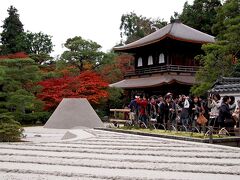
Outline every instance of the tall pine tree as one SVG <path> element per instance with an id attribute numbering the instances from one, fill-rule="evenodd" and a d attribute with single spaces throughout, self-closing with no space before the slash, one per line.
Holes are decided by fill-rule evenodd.
<path id="1" fill-rule="evenodd" d="M 24 32 L 23 25 L 19 18 L 18 10 L 15 7 L 11 6 L 10 7 L 7 11 L 8 11 L 9 16 L 3 21 L 4 23 L 2 27 L 3 28 L 3 32 L 1 34 L 1 41 L 2 45 L 1 50 L 1 54 L 6 54 L 18 52 L 25 51 L 25 43 L 23 33 Z"/>

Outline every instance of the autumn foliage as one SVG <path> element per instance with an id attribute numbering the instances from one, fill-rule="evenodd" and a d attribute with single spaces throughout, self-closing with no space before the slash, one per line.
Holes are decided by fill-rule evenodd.
<path id="1" fill-rule="evenodd" d="M 45 109 L 48 110 L 53 110 L 60 103 L 63 98 L 87 98 L 91 104 L 98 104 L 100 100 L 104 98 L 105 100 L 108 96 L 106 89 L 108 85 L 109 84 L 102 80 L 100 76 L 96 73 L 88 71 L 86 71 L 77 76 L 65 76 L 60 78 L 56 78 L 48 79 L 39 83 L 43 88 L 41 92 L 38 96 L 38 98 L 45 102 Z"/>
<path id="2" fill-rule="evenodd" d="M 103 66 L 100 72 L 100 73 L 104 80 L 108 82 L 109 83 L 114 83 L 123 79 L 124 79 L 124 75 L 128 74 L 126 73 L 134 70 L 133 62 L 134 58 L 133 56 L 125 54 L 122 54 L 115 57 L 115 63 L 110 63 Z"/>
<path id="3" fill-rule="evenodd" d="M 28 58 L 29 56 L 24 52 L 17 52 L 17 53 L 5 55 L 0 56 L 0 59 L 9 59 L 24 58 Z"/>
<path id="4" fill-rule="evenodd" d="M 134 70 L 134 66 L 132 65 L 134 61 L 134 57 L 128 54 L 122 54 L 116 57 L 117 63 L 117 64 L 119 68 L 124 74 L 129 71 L 133 71 Z"/>

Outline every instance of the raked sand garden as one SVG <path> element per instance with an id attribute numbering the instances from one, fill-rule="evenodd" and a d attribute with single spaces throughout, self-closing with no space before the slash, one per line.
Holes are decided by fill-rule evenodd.
<path id="1" fill-rule="evenodd" d="M 15 143 L 0 143 L 0 176 L 2 180 L 39 179 L 43 180 L 68 179 L 200 179 L 198 180 L 207 179 L 236 179 L 240 179 L 240 157 L 239 148 L 230 147 L 191 142 L 126 134 L 90 129 L 75 129 L 69 130 L 65 129 L 48 129 L 41 127 L 26 127 L 24 134 L 23 142 Z"/>

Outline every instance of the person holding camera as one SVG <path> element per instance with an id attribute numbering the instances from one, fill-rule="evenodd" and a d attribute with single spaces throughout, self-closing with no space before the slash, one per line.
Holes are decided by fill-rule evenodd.
<path id="1" fill-rule="evenodd" d="M 209 98 L 208 99 L 208 108 L 210 108 L 208 126 L 218 127 L 217 126 L 217 121 L 216 121 L 219 115 L 219 109 L 221 105 L 220 100 L 221 99 L 220 95 L 216 93 L 217 94 L 210 94 Z"/>

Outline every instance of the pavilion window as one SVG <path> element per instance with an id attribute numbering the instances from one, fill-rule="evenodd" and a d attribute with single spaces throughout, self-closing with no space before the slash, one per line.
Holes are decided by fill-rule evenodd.
<path id="1" fill-rule="evenodd" d="M 142 57 L 139 57 L 137 63 L 137 67 L 142 67 L 143 66 L 143 62 Z"/>
<path id="2" fill-rule="evenodd" d="M 163 53 L 162 52 L 159 56 L 159 64 L 161 64 L 165 63 L 165 58 Z"/>
<path id="3" fill-rule="evenodd" d="M 150 56 L 148 58 L 148 65 L 153 65 L 153 58 L 154 57 Z"/>

